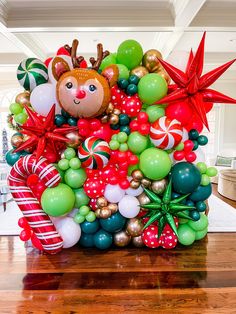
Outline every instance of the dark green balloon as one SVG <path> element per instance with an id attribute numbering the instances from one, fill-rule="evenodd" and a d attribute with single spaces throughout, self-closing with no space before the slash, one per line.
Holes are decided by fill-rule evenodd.
<path id="1" fill-rule="evenodd" d="M 197 167 L 194 165 L 190 163 L 186 162 L 181 162 L 176 164 L 172 167 L 171 174 L 174 191 L 181 194 L 186 194 L 191 193 L 198 187 L 201 181 L 201 174 Z"/>
<path id="2" fill-rule="evenodd" d="M 104 219 L 100 219 L 100 224 L 103 229 L 109 232 L 117 232 L 121 230 L 124 226 L 126 222 L 126 218 L 122 216 L 119 212 L 118 212 L 108 217 L 110 218 Z"/>
<path id="3" fill-rule="evenodd" d="M 189 197 L 192 201 L 196 202 L 201 201 L 206 201 L 204 200 L 208 199 L 212 192 L 212 188 L 211 183 L 205 186 L 198 186 L 195 190 Z"/>
<path id="4" fill-rule="evenodd" d="M 61 126 L 67 122 L 66 118 L 62 115 L 60 114 L 56 114 L 55 117 L 55 122 L 56 126 Z"/>
<path id="5" fill-rule="evenodd" d="M 129 124 L 130 120 L 129 116 L 126 114 L 120 114 L 119 117 L 119 123 L 121 126 L 125 126 Z"/>
<path id="6" fill-rule="evenodd" d="M 61 112 L 61 113 L 66 119 L 70 118 L 70 116 L 66 111 L 62 109 Z"/>
<path id="7" fill-rule="evenodd" d="M 93 234 L 97 232 L 99 228 L 99 222 L 97 218 L 95 221 L 91 222 L 85 221 L 81 224 L 80 225 L 82 232 L 88 234 Z"/>
<path id="8" fill-rule="evenodd" d="M 93 247 L 94 245 L 94 235 L 92 234 L 81 233 L 81 238 L 80 236 L 79 244 L 84 247 Z"/>
<path id="9" fill-rule="evenodd" d="M 69 117 L 71 118 L 68 118 L 67 123 L 71 126 L 77 126 L 77 119 L 73 117 Z"/>
<path id="10" fill-rule="evenodd" d="M 197 149 L 199 146 L 198 141 L 196 140 L 192 140 L 194 144 L 193 151 Z"/>
<path id="11" fill-rule="evenodd" d="M 83 187 L 78 189 L 73 189 L 73 190 L 75 194 L 75 207 L 78 208 L 79 208 L 84 205 L 88 205 L 88 204 L 90 200 L 90 199 L 84 191 Z"/>
<path id="12" fill-rule="evenodd" d="M 203 146 L 207 144 L 208 142 L 208 138 L 204 135 L 200 135 L 197 140 L 199 145 Z"/>
<path id="13" fill-rule="evenodd" d="M 11 166 L 12 166 L 19 160 L 21 156 L 24 156 L 28 154 L 27 152 L 23 151 L 18 152 L 14 152 L 14 149 L 12 149 L 8 151 L 5 156 L 7 164 Z"/>
<path id="14" fill-rule="evenodd" d="M 93 236 L 94 244 L 98 249 L 103 249 L 101 250 L 107 249 L 112 245 L 113 239 L 112 235 L 108 232 L 102 229 L 98 230 Z"/>
<path id="15" fill-rule="evenodd" d="M 200 214 L 197 210 L 193 210 L 189 212 L 189 216 L 195 221 L 198 221 L 200 218 Z"/>
<path id="16" fill-rule="evenodd" d="M 140 80 L 138 76 L 135 75 L 131 75 L 128 80 L 130 84 L 134 84 L 137 85 L 139 81 Z"/>
<path id="17" fill-rule="evenodd" d="M 192 140 L 197 140 L 199 136 L 199 132 L 195 129 L 191 129 L 189 132 L 189 139 Z"/>
<path id="18" fill-rule="evenodd" d="M 118 86 L 122 89 L 126 89 L 127 88 L 129 84 L 128 80 L 122 78 L 118 80 Z"/>
<path id="19" fill-rule="evenodd" d="M 114 130 L 116 130 L 120 129 L 120 124 L 116 124 L 114 125 L 110 125 L 110 128 Z"/>
<path id="20" fill-rule="evenodd" d="M 130 127 L 128 125 L 124 125 L 120 127 L 120 131 L 123 132 L 125 132 L 128 136 L 131 132 Z"/>
<path id="21" fill-rule="evenodd" d="M 205 211 L 207 207 L 206 203 L 202 201 L 198 201 L 197 203 L 196 201 L 195 207 L 196 205 L 196 209 L 200 212 L 204 212 Z"/>
<path id="22" fill-rule="evenodd" d="M 135 95 L 137 93 L 138 89 L 136 85 L 134 84 L 129 84 L 127 88 L 126 89 L 126 94 L 132 96 L 130 95 Z"/>

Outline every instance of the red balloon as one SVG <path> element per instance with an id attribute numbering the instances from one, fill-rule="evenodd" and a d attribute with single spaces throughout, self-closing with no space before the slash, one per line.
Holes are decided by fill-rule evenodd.
<path id="1" fill-rule="evenodd" d="M 178 102 L 168 105 L 168 106 L 165 111 L 166 116 L 171 119 L 177 119 L 180 123 L 181 121 L 182 126 L 184 126 L 189 123 L 189 122 L 192 118 L 193 112 L 187 101 L 181 101 L 183 102 Z"/>
<path id="2" fill-rule="evenodd" d="M 99 129 L 92 132 L 91 135 L 91 136 L 95 136 L 108 142 L 110 142 L 112 134 L 112 131 L 109 124 L 108 123 L 106 124 L 102 124 Z"/>
<path id="3" fill-rule="evenodd" d="M 156 248 L 160 246 L 159 239 L 157 238 L 158 234 L 158 227 L 155 225 L 151 225 L 146 228 L 145 229 L 142 234 L 142 238 L 144 245 L 150 248 Z"/>
<path id="4" fill-rule="evenodd" d="M 148 135 L 150 132 L 150 124 L 148 123 L 144 123 L 140 125 L 139 128 L 139 132 L 143 135 Z"/>
<path id="5" fill-rule="evenodd" d="M 110 91 L 111 91 L 111 102 L 116 108 L 120 108 L 122 103 L 123 98 L 125 97 L 125 93 L 116 85 L 112 87 Z"/>
<path id="6" fill-rule="evenodd" d="M 97 199 L 96 198 L 92 198 L 91 200 L 90 198 L 89 207 L 91 207 L 92 210 L 95 211 L 98 209 L 97 203 Z"/>
<path id="7" fill-rule="evenodd" d="M 190 140 L 186 140 L 184 143 L 184 150 L 185 152 L 189 152 L 193 150 L 194 147 L 194 143 Z"/>
<path id="8" fill-rule="evenodd" d="M 180 161 L 184 159 L 185 155 L 184 151 L 176 151 L 173 153 L 173 157 L 176 161 Z"/>
<path id="9" fill-rule="evenodd" d="M 138 131 L 139 129 L 139 124 L 137 120 L 134 120 L 130 122 L 130 127 L 132 131 Z"/>
<path id="10" fill-rule="evenodd" d="M 101 178 L 95 177 L 93 178 L 87 178 L 84 185 L 84 190 L 88 197 L 91 198 L 96 198 L 104 195 L 105 185 L 104 181 L 101 180 Z"/>
<path id="11" fill-rule="evenodd" d="M 49 64 L 53 58 L 51 57 L 47 58 L 44 62 L 44 63 L 48 69 Z"/>
<path id="12" fill-rule="evenodd" d="M 130 186 L 130 181 L 129 183 L 128 179 L 123 179 L 119 181 L 119 185 L 123 190 L 124 188 L 124 190 L 129 188 Z"/>
<path id="13" fill-rule="evenodd" d="M 88 66 L 86 60 L 84 60 L 80 62 L 80 68 L 87 68 Z"/>
<path id="14" fill-rule="evenodd" d="M 185 129 L 186 127 L 187 131 L 190 131 L 191 129 L 195 129 L 200 133 L 201 133 L 203 129 L 203 125 L 200 119 L 199 117 L 198 119 L 198 117 L 194 115 L 192 118 L 192 119 L 186 126 L 185 124 Z"/>
<path id="15" fill-rule="evenodd" d="M 148 114 L 145 112 L 139 112 L 138 117 L 137 115 L 138 122 L 143 123 L 148 123 L 148 118 L 149 120 Z"/>
<path id="16" fill-rule="evenodd" d="M 24 229 L 29 228 L 30 228 L 30 227 L 28 223 L 26 218 L 24 217 L 20 217 L 22 218 L 19 218 L 18 222 L 18 226 Z"/>
<path id="17" fill-rule="evenodd" d="M 65 46 L 63 46 L 59 48 L 57 52 L 57 55 L 65 55 L 70 56 L 70 53 L 63 47 Z"/>
<path id="18" fill-rule="evenodd" d="M 130 156 L 128 161 L 130 165 L 136 165 L 139 161 L 138 157 L 136 155 L 132 155 Z"/>
<path id="19" fill-rule="evenodd" d="M 26 241 L 28 241 L 31 237 L 31 229 L 25 229 L 23 230 L 22 230 L 19 236 L 21 240 L 25 242 Z"/>
<path id="20" fill-rule="evenodd" d="M 139 112 L 141 111 L 142 107 L 142 103 L 137 95 L 133 95 L 135 96 L 127 96 L 122 100 L 121 109 L 122 113 L 126 114 L 131 117 L 136 117 Z"/>
<path id="21" fill-rule="evenodd" d="M 191 151 L 191 152 L 186 153 L 185 156 L 186 161 L 191 163 L 195 161 L 197 157 L 195 153 Z"/>

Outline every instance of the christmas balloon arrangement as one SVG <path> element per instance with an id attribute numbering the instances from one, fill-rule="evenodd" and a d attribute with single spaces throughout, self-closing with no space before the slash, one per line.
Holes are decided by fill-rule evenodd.
<path id="1" fill-rule="evenodd" d="M 152 49 L 144 53 L 140 44 L 134 40 L 127 40 L 121 43 L 116 54 L 105 51 L 100 43 L 97 47 L 97 58 L 90 58 L 90 67 L 82 56 L 77 55 L 78 40 L 74 40 L 71 47 L 66 45 L 58 50 L 56 56 L 43 61 L 33 58 L 29 58 L 21 62 L 17 71 L 17 79 L 24 89 L 10 106 L 9 122 L 18 130 L 11 138 L 12 148 L 6 155 L 6 160 L 12 167 L 9 177 L 9 184 L 11 192 L 23 215 L 19 222 L 21 229 L 20 238 L 24 241 L 30 240 L 36 248 L 51 254 L 79 243 L 83 248 L 95 247 L 99 249 L 107 249 L 112 246 L 124 247 L 130 244 L 141 247 L 172 249 L 179 243 L 187 246 L 205 237 L 208 225 L 207 210 L 207 200 L 212 192 L 210 178 L 217 174 L 216 168 L 205 165 L 204 154 L 200 146 L 206 145 L 208 141 L 207 136 L 201 134 L 204 124 L 208 129 L 207 114 L 212 108 L 213 102 L 236 103 L 235 100 L 208 88 L 235 60 L 202 75 L 203 65 L 205 33 L 195 54 L 190 51 L 184 72 L 163 60 L 160 52 Z"/>

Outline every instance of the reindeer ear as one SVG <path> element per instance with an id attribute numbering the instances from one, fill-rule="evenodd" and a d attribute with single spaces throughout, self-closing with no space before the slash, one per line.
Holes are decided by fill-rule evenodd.
<path id="1" fill-rule="evenodd" d="M 110 87 L 114 86 L 117 82 L 118 81 L 119 71 L 118 67 L 114 64 L 112 65 L 111 65 L 107 67 L 102 71 L 101 75 L 105 77 L 108 80 Z"/>
<path id="2" fill-rule="evenodd" d="M 68 64 L 63 58 L 59 57 L 55 57 L 53 60 L 52 65 L 52 73 L 55 79 L 58 81 L 61 75 L 66 72 L 70 71 L 70 68 Z"/>

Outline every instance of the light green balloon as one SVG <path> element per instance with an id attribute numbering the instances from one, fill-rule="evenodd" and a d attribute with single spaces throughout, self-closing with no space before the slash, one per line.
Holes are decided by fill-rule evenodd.
<path id="1" fill-rule="evenodd" d="M 208 169 L 207 167 L 206 173 L 209 177 L 213 177 L 216 176 L 218 171 L 217 170 L 215 167 L 209 167 Z"/>
<path id="2" fill-rule="evenodd" d="M 66 184 L 68 184 L 71 188 L 75 188 L 76 189 L 82 187 L 86 179 L 86 175 L 85 170 L 81 168 L 76 170 L 71 168 L 65 172 L 65 174 L 64 179 Z"/>
<path id="3" fill-rule="evenodd" d="M 196 165 L 199 170 L 201 174 L 205 174 L 207 170 L 207 167 L 205 163 L 203 162 L 198 162 Z"/>
<path id="4" fill-rule="evenodd" d="M 189 220 L 188 225 L 195 231 L 201 231 L 207 228 L 208 224 L 208 218 L 205 214 L 201 214 L 200 219 L 197 221 L 195 221 Z"/>
<path id="5" fill-rule="evenodd" d="M 11 113 L 16 115 L 22 112 L 23 110 L 23 108 L 20 104 L 16 103 L 12 103 L 9 108 Z"/>
<path id="6" fill-rule="evenodd" d="M 127 68 L 131 70 L 132 69 L 139 65 L 142 59 L 143 55 L 143 51 L 142 47 L 137 41 L 133 40 L 127 40 L 123 42 L 122 42 L 118 48 L 117 53 L 117 63 L 125 65 Z"/>
<path id="7" fill-rule="evenodd" d="M 204 238 L 206 235 L 208 231 L 208 228 L 205 229 L 201 231 L 196 231 L 195 234 L 195 238 L 196 240 L 200 240 Z"/>
<path id="8" fill-rule="evenodd" d="M 103 70 L 107 67 L 113 64 L 116 64 L 117 60 L 116 62 L 116 55 L 112 53 L 111 53 L 106 57 L 104 58 L 100 66 L 100 69 Z"/>
<path id="9" fill-rule="evenodd" d="M 64 215 L 73 209 L 73 208 L 75 201 L 75 196 L 72 189 L 67 185 L 62 183 L 59 184 L 59 185 L 53 188 L 47 188 L 43 193 L 41 198 L 41 202 L 43 210 L 49 215 L 55 217 Z"/>
<path id="10" fill-rule="evenodd" d="M 195 240 L 195 234 L 194 230 L 190 228 L 187 224 L 180 224 L 178 228 L 178 239 L 181 244 L 187 246 L 193 244 Z"/>
<path id="11" fill-rule="evenodd" d="M 135 131 L 137 132 L 133 132 L 129 135 L 127 143 L 130 150 L 135 154 L 139 154 L 145 150 L 147 148 L 148 144 L 148 139 L 147 137 L 142 135 L 139 132 Z"/>
<path id="12" fill-rule="evenodd" d="M 165 96 L 166 96 L 168 88 L 166 81 L 166 80 L 159 75 L 155 73 L 149 73 L 141 78 L 138 84 L 138 94 L 141 100 L 145 103 L 151 105 Z"/>
<path id="13" fill-rule="evenodd" d="M 81 206 L 86 205 L 88 204 L 90 200 L 88 196 L 86 194 L 83 188 L 78 188 L 80 189 L 75 189 L 73 190 L 75 194 L 75 206 L 76 208 L 80 208 Z"/>
<path id="14" fill-rule="evenodd" d="M 128 175 L 131 176 L 131 174 L 134 170 L 138 170 L 139 169 L 139 165 L 137 163 L 136 165 L 132 165 L 128 167 Z"/>
<path id="15" fill-rule="evenodd" d="M 22 112 L 16 115 L 14 115 L 14 118 L 15 122 L 21 125 L 25 123 L 28 117 L 28 115 L 26 113 Z"/>
<path id="16" fill-rule="evenodd" d="M 146 110 L 147 115 L 148 113 L 149 122 L 152 123 L 156 121 L 158 119 L 163 116 L 165 116 L 165 110 L 162 106 L 158 105 L 151 105 L 153 106 L 148 106 Z"/>
<path id="17" fill-rule="evenodd" d="M 199 183 L 203 186 L 205 186 L 209 185 L 210 181 L 210 177 L 208 175 L 204 174 L 202 174 L 201 179 L 201 183 Z"/>
<path id="18" fill-rule="evenodd" d="M 148 148 L 141 153 L 140 158 L 140 163 L 139 165 L 140 169 L 144 174 L 144 175 L 150 179 L 155 180 L 160 180 L 167 176 L 170 171 L 172 163 L 170 158 L 168 154 L 164 151 L 157 148 Z"/>
<path id="19" fill-rule="evenodd" d="M 121 64 L 117 64 L 118 69 L 119 71 L 119 75 L 118 79 L 128 79 L 129 77 L 129 70 L 125 65 Z"/>

